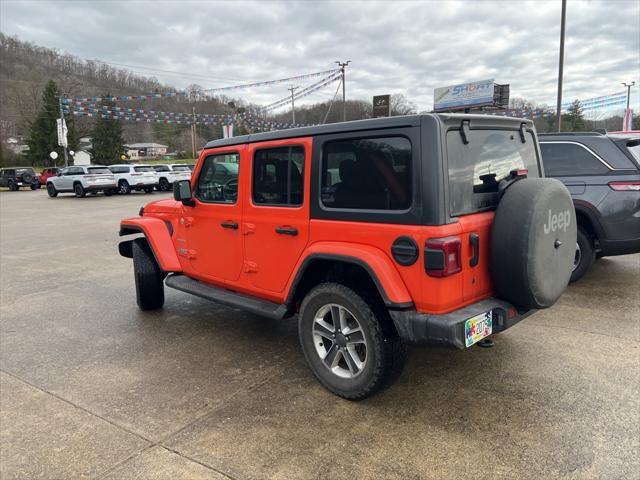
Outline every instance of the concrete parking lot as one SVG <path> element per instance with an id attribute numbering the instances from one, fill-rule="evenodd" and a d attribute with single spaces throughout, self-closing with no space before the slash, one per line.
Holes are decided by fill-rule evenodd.
<path id="1" fill-rule="evenodd" d="M 0 384 L 0 478 L 5 479 L 64 479 L 87 478 L 126 479 L 380 478 L 417 479 L 529 479 L 638 478 L 640 459 L 640 255 L 601 259 L 583 281 L 571 287 L 556 306 L 532 317 L 497 337 L 495 348 L 465 351 L 412 349 L 402 378 L 388 391 L 360 403 L 347 402 L 323 390 L 307 369 L 298 346 L 295 321 L 274 322 L 170 290 L 163 311 L 143 314 L 136 307 L 131 262 L 116 253 L 118 219 L 136 215 L 140 206 L 165 194 L 75 198 L 66 194 L 52 200 L 42 191 L 0 192 L 1 305 Z"/>

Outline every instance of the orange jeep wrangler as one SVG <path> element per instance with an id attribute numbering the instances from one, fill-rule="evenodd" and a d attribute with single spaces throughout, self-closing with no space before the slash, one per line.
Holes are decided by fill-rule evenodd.
<path id="1" fill-rule="evenodd" d="M 133 259 L 137 302 L 143 311 L 163 307 L 165 286 L 274 319 L 297 317 L 301 347 L 310 369 L 328 390 L 347 399 L 363 399 L 391 384 L 400 374 L 404 361 L 404 344 L 445 345 L 466 349 L 488 336 L 506 330 L 536 310 L 552 306 L 566 288 L 572 271 L 576 241 L 576 220 L 572 200 L 566 188 L 557 180 L 544 178 L 534 124 L 528 120 L 475 115 L 431 114 L 357 121 L 242 136 L 209 142 L 203 150 L 190 180 L 174 184 L 174 198 L 152 202 L 141 209 L 138 217 L 122 220 L 119 235 L 130 236 L 119 244 L 120 254 Z"/>

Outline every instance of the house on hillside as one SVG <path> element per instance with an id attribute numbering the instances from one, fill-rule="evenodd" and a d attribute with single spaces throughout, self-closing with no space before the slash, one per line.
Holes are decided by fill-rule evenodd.
<path id="1" fill-rule="evenodd" d="M 166 154 L 169 146 L 156 143 L 133 143 L 135 144 L 124 145 L 127 150 L 127 155 L 130 159 L 151 158 L 156 157 L 160 157 Z"/>

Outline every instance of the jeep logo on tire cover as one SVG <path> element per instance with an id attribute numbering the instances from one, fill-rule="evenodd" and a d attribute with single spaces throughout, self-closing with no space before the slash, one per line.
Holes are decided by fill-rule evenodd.
<path id="1" fill-rule="evenodd" d="M 557 230 L 561 230 L 566 231 L 570 224 L 570 211 L 568 210 L 554 214 L 549 209 L 547 223 L 544 224 L 544 231 L 546 235 Z"/>

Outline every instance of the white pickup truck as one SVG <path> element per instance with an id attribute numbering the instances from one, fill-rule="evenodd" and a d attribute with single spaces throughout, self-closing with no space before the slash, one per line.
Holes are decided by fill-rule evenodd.
<path id="1" fill-rule="evenodd" d="M 130 164 L 119 164 L 117 165 L 111 165 L 107 168 L 114 174 L 118 188 L 118 193 L 123 194 L 128 194 L 133 190 L 139 191 L 143 190 L 147 193 L 152 193 L 154 188 L 158 186 L 158 177 L 153 167 L 148 165 Z"/>
<path id="2" fill-rule="evenodd" d="M 47 192 L 50 197 L 56 197 L 58 193 L 73 192 L 78 197 L 85 197 L 87 193 L 96 193 L 102 191 L 106 196 L 110 196 L 115 192 L 117 185 L 114 176 L 106 166 L 94 165 L 87 165 L 85 166 L 71 166 L 61 169 L 56 176 L 48 178 L 46 186 Z"/>
<path id="3" fill-rule="evenodd" d="M 184 180 L 190 180 L 192 171 L 188 164 L 162 164 L 153 166 L 158 177 L 158 190 L 163 191 L 168 191 L 172 188 L 172 184 L 177 181 Z"/>

